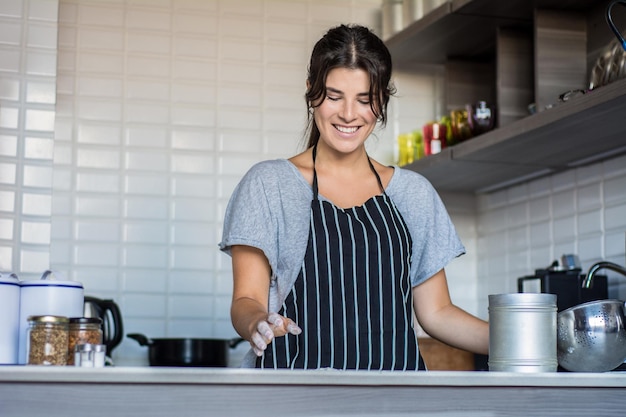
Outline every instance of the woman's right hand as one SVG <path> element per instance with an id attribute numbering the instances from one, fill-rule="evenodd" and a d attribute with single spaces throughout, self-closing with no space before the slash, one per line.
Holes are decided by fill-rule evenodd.
<path id="1" fill-rule="evenodd" d="M 269 313 L 265 319 L 257 322 L 255 329 L 251 332 L 250 343 L 253 350 L 257 356 L 262 356 L 265 350 L 275 337 L 280 337 L 289 334 L 297 335 L 302 332 L 301 328 L 292 320 L 276 313 Z"/>

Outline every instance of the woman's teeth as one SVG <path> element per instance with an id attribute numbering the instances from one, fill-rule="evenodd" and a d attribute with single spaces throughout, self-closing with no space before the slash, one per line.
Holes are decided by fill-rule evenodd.
<path id="1" fill-rule="evenodd" d="M 357 131 L 358 127 L 347 127 L 339 126 L 335 125 L 336 129 L 343 133 L 353 133 Z"/>

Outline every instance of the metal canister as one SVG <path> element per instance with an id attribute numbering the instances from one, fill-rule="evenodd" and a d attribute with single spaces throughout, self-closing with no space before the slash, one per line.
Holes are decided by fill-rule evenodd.
<path id="1" fill-rule="evenodd" d="M 542 372 L 556 372 L 558 366 L 557 355 L 557 314 L 556 295 L 543 293 L 514 293 L 489 295 L 489 323 L 490 333 L 488 366 L 490 371 L 519 372 L 529 373 Z"/>

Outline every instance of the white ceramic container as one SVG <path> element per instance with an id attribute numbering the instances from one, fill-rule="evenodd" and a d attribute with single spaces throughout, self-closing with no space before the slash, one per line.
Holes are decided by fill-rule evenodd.
<path id="1" fill-rule="evenodd" d="M 20 289 L 20 283 L 17 275 L 9 273 L 6 274 L 0 273 L 0 364 L 18 364 L 19 319 Z"/>

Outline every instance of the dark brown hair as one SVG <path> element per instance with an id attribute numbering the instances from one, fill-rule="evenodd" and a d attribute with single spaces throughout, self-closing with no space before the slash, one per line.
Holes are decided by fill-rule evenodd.
<path id="1" fill-rule="evenodd" d="M 362 69 L 369 74 L 370 82 L 369 100 L 372 110 L 380 122 L 384 126 L 387 120 L 387 106 L 391 95 L 395 94 L 395 89 L 391 83 L 392 61 L 389 51 L 381 39 L 368 28 L 358 25 L 340 25 L 329 30 L 315 45 L 311 55 L 307 78 L 309 87 L 305 95 L 308 114 L 308 128 L 309 136 L 307 148 L 314 146 L 319 141 L 320 133 L 312 115 L 314 107 L 319 106 L 326 97 L 326 81 L 329 71 L 336 68 Z"/>

